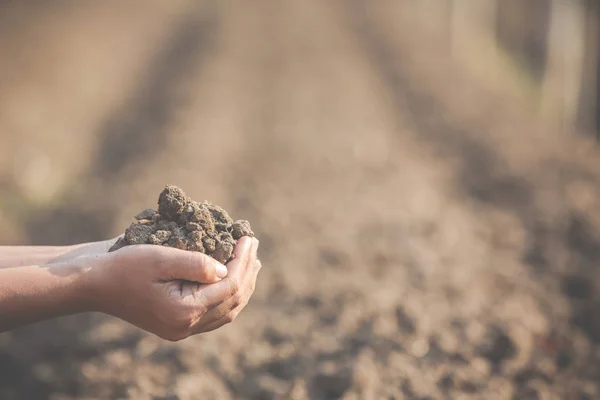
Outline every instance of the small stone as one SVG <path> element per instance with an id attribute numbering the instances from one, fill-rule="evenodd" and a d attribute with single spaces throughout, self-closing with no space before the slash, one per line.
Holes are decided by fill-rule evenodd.
<path id="1" fill-rule="evenodd" d="M 215 251 L 216 249 L 216 242 L 213 238 L 207 237 L 206 236 L 203 240 L 204 247 L 207 252 L 210 253 Z"/>
<path id="2" fill-rule="evenodd" d="M 235 244 L 235 242 L 232 236 L 229 232 L 221 232 L 219 235 L 219 240 L 222 241 L 226 241 Z"/>
<path id="3" fill-rule="evenodd" d="M 210 212 L 216 224 L 224 224 L 225 226 L 232 225 L 233 221 L 226 211 L 222 208 L 218 206 L 208 203 L 206 203 L 205 206 Z"/>
<path id="4" fill-rule="evenodd" d="M 178 236 L 173 236 L 168 240 L 167 244 L 171 247 L 183 250 L 187 250 L 188 246 L 188 243 L 186 239 Z"/>
<path id="5" fill-rule="evenodd" d="M 153 234 L 151 234 L 148 241 L 150 243 L 148 244 L 157 245 L 162 245 L 163 243 Z"/>
<path id="6" fill-rule="evenodd" d="M 245 236 L 254 236 L 254 234 L 251 229 L 250 226 L 249 222 L 245 220 L 236 220 L 232 225 L 232 235 L 233 239 L 238 240 L 242 237 Z"/>
<path id="7" fill-rule="evenodd" d="M 125 231 L 125 240 L 128 244 L 133 245 L 143 244 L 147 243 L 149 237 L 152 232 L 152 228 L 150 226 L 141 224 L 133 224 Z"/>
<path id="8" fill-rule="evenodd" d="M 116 244 L 113 244 L 109 250 L 109 252 L 115 251 L 123 247 L 127 246 L 128 243 L 125 241 L 124 237 L 119 237 L 115 243 Z"/>
<path id="9" fill-rule="evenodd" d="M 159 205 L 158 212 L 164 217 L 172 221 L 176 221 L 183 213 L 186 207 L 187 201 L 187 197 L 181 189 L 172 185 L 167 185 L 160 195 L 158 205 Z"/>
<path id="10" fill-rule="evenodd" d="M 202 252 L 200 253 L 205 253 L 205 250 L 202 242 L 200 241 L 194 241 L 188 240 L 187 246 L 188 244 L 188 250 L 193 251 Z"/>
<path id="11" fill-rule="evenodd" d="M 229 230 L 231 225 L 226 223 L 220 222 L 215 222 L 214 226 L 217 231 L 227 231 Z"/>
<path id="12" fill-rule="evenodd" d="M 186 250 L 188 246 L 188 241 L 185 232 L 183 228 L 178 227 L 172 230 L 172 234 L 170 238 L 167 243 L 172 247 L 184 250 Z"/>
<path id="13" fill-rule="evenodd" d="M 174 230 L 177 228 L 177 223 L 170 221 L 164 220 L 162 220 L 158 222 L 156 226 L 157 230 L 173 231 Z"/>
<path id="14" fill-rule="evenodd" d="M 196 242 L 202 242 L 203 235 L 203 231 L 190 231 L 187 236 L 191 241 Z"/>
<path id="15" fill-rule="evenodd" d="M 150 243 L 155 245 L 159 245 L 163 244 L 169 240 L 172 235 L 171 231 L 159 230 L 154 233 L 154 234 L 150 235 Z"/>
<path id="16" fill-rule="evenodd" d="M 193 210 L 190 217 L 191 222 L 195 222 L 199 224 L 202 228 L 208 231 L 211 231 L 215 229 L 215 223 L 213 220 L 210 212 L 206 206 L 195 202 L 191 204 Z"/>
<path id="17" fill-rule="evenodd" d="M 215 251 L 210 254 L 211 256 L 221 263 L 225 263 L 229 260 L 233 253 L 234 246 L 231 242 L 225 241 L 220 241 L 216 243 L 216 247 Z"/>
<path id="18" fill-rule="evenodd" d="M 144 220 L 149 219 L 151 220 L 157 213 L 157 211 L 151 208 L 147 208 L 136 215 L 134 218 L 138 220 Z"/>
<path id="19" fill-rule="evenodd" d="M 123 237 L 118 240 L 109 251 L 113 251 L 125 246 L 135 244 L 143 244 L 160 245 L 185 250 L 203 252 L 223 263 L 233 259 L 233 251 L 240 237 L 254 235 L 247 220 L 233 221 L 227 212 L 222 208 L 205 201 L 197 202 L 186 196 L 180 188 L 172 185 L 167 185 L 158 197 L 158 210 L 147 208 L 135 216 L 136 222 L 127 228 Z"/>
<path id="20" fill-rule="evenodd" d="M 200 224 L 196 222 L 187 222 L 186 225 L 186 229 L 188 232 L 195 231 L 200 231 L 202 228 Z"/>

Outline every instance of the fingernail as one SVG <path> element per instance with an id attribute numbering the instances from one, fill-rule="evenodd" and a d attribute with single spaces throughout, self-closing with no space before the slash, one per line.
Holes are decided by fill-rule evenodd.
<path id="1" fill-rule="evenodd" d="M 228 272 L 226 267 L 223 264 L 216 262 L 216 273 L 217 277 L 222 279 L 223 278 L 227 275 Z"/>

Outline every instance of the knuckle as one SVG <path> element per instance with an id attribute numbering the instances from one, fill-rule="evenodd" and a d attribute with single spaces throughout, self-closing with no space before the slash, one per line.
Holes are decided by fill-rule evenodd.
<path id="1" fill-rule="evenodd" d="M 197 261 L 196 259 L 196 264 L 198 267 L 199 274 L 201 279 L 206 280 L 210 280 L 212 279 L 214 275 L 213 270 L 214 272 L 214 268 L 211 268 L 211 263 L 206 261 L 205 257 L 198 257 Z"/>
<path id="2" fill-rule="evenodd" d="M 232 312 L 228 314 L 227 314 L 221 318 L 224 324 L 229 324 L 235 321 L 236 315 L 236 314 Z"/>
<path id="3" fill-rule="evenodd" d="M 202 268 L 206 268 L 210 267 L 214 265 L 214 259 L 204 254 L 200 253 L 196 253 L 190 252 L 190 254 L 194 256 L 195 263 L 200 267 Z"/>
<path id="4" fill-rule="evenodd" d="M 208 306 L 206 304 L 205 300 L 200 300 L 199 302 L 198 300 L 198 305 L 196 306 L 195 311 L 196 317 L 192 318 L 192 322 L 191 325 L 193 325 L 199 317 L 205 315 L 209 310 Z"/>
<path id="5" fill-rule="evenodd" d="M 234 309 L 236 308 L 242 304 L 244 300 L 244 296 L 239 292 L 235 294 L 234 294 L 231 299 L 232 299 L 232 309 Z"/>

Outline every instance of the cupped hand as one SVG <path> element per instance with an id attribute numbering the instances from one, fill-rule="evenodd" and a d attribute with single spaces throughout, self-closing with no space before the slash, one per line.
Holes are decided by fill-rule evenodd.
<path id="1" fill-rule="evenodd" d="M 92 268 L 90 280 L 96 310 L 115 316 L 167 340 L 178 341 L 192 335 L 213 330 L 233 321 L 248 302 L 254 290 L 261 264 L 257 257 L 258 239 L 243 236 L 238 242 L 234 250 L 235 258 L 225 266 L 210 257 L 200 253 L 153 245 L 127 246 L 115 252 L 96 256 L 86 252 L 81 255 L 94 258 L 98 263 L 97 268 Z"/>

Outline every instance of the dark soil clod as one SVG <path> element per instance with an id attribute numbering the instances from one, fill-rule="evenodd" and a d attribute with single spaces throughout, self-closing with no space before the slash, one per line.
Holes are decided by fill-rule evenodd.
<path id="1" fill-rule="evenodd" d="M 248 221 L 244 220 L 238 220 L 234 222 L 227 212 L 223 209 L 206 201 L 198 202 L 192 200 L 178 187 L 168 184 L 160 194 L 158 202 L 158 211 L 150 208 L 142 211 L 133 218 L 137 220 L 127 228 L 124 235 L 110 248 L 109 253 L 129 245 L 149 244 L 167 246 L 185 250 L 202 252 L 214 258 L 224 264 L 233 258 L 233 250 L 238 240 L 244 236 L 254 236 Z"/>

